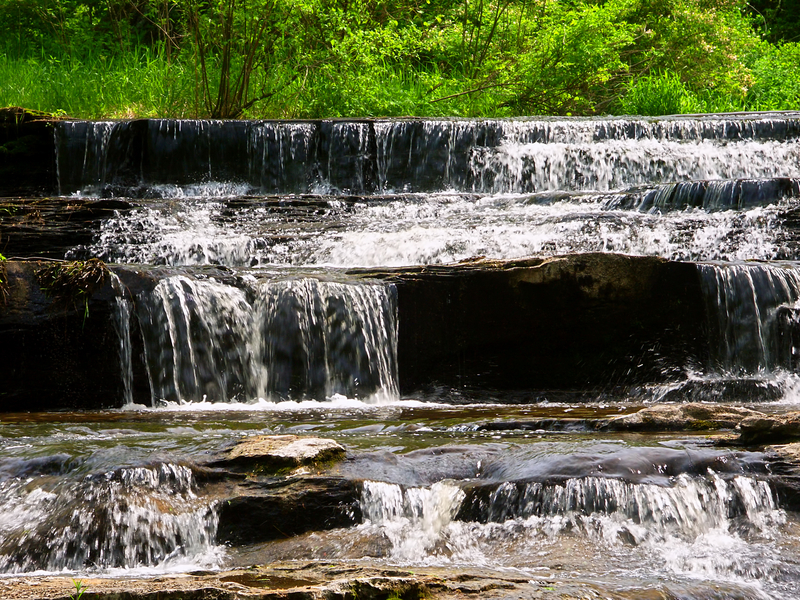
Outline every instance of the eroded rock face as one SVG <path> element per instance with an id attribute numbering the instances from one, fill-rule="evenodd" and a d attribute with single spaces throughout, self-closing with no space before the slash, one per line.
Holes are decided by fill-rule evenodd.
<path id="1" fill-rule="evenodd" d="M 633 257 L 609 254 L 583 254 L 543 259 L 534 258 L 514 261 L 480 261 L 467 264 L 402 270 L 389 276 L 397 284 L 400 327 L 398 345 L 400 386 L 402 394 L 430 386 L 432 382 L 461 388 L 581 390 L 662 381 L 681 376 L 688 361 L 704 364 L 708 356 L 705 310 L 696 265 L 648 257 Z"/>
<path id="2" fill-rule="evenodd" d="M 301 437 L 293 435 L 283 435 L 269 436 L 265 435 L 246 438 L 237 444 L 223 456 L 213 461 L 212 466 L 233 467 L 238 469 L 273 470 L 280 470 L 305 466 L 314 466 L 342 459 L 345 455 L 345 448 L 332 439 Z"/>
<path id="3" fill-rule="evenodd" d="M 687 363 L 703 363 L 708 356 L 705 313 L 696 265 L 654 258 L 601 254 L 583 254 L 545 259 L 535 258 L 511 261 L 475 261 L 463 264 L 405 269 L 350 270 L 348 277 L 390 280 L 397 287 L 397 360 L 401 395 L 433 389 L 486 390 L 550 390 L 580 393 L 680 378 Z M 123 398 L 118 334 L 113 321 L 118 295 L 109 283 L 88 298 L 88 318 L 83 305 L 55 308 L 36 283 L 35 272 L 48 264 L 8 261 L 9 295 L 5 306 L 0 306 L 0 357 L 9 368 L 4 375 L 6 410 L 36 410 L 54 408 L 94 408 L 122 406 Z M 219 267 L 167 269 L 114 266 L 111 270 L 118 278 L 131 309 L 130 326 L 134 402 L 149 405 L 163 396 L 151 390 L 143 358 L 143 336 L 136 307 L 163 277 L 180 273 L 199 278 L 212 277 L 226 285 L 237 286 L 236 272 Z M 183 348 L 168 348 L 168 352 L 183 352 Z M 43 372 L 57 375 L 41 378 Z"/>
<path id="4" fill-rule="evenodd" d="M 617 417 L 601 425 L 601 429 L 616 431 L 698 431 L 736 428 L 743 420 L 764 417 L 763 413 L 741 407 L 726 405 L 719 405 L 692 403 L 690 404 L 672 404 L 656 405 L 645 408 L 635 413 Z"/>
<path id="5" fill-rule="evenodd" d="M 24 411 L 75 408 L 89 409 L 121 406 L 122 382 L 118 354 L 119 339 L 113 324 L 113 292 L 109 281 L 88 297 L 64 298 L 57 302 L 42 290 L 36 276 L 37 271 L 52 263 L 6 261 L 8 284 L 5 302 L 0 304 L 0 361 L 3 373 L 3 386 L 0 407 L 1 411 Z"/>
<path id="6" fill-rule="evenodd" d="M 800 439 L 800 410 L 783 414 L 755 414 L 743 420 L 739 425 L 740 439 L 743 443 L 756 444 L 783 442 L 791 441 Z"/>

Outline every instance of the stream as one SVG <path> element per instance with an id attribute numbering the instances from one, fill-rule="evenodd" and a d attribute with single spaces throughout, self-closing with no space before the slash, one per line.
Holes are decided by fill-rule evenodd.
<path id="1" fill-rule="evenodd" d="M 126 206 L 101 221 L 90 242 L 71 246 L 64 257 L 75 261 L 95 257 L 147 273 L 157 281 L 149 290 L 130 295 L 116 278 L 115 339 L 106 351 L 119 356 L 123 385 L 112 409 L 0 414 L 0 572 L 6 576 L 57 574 L 119 578 L 219 570 L 280 561 L 323 561 L 391 566 L 498 569 L 534 581 L 586 581 L 608 598 L 800 599 L 800 514 L 782 500 L 766 450 L 720 445 L 704 433 L 602 433 L 586 423 L 634 412 L 657 401 L 720 400 L 770 413 L 800 410 L 800 365 L 793 335 L 800 330 L 800 114 L 782 113 L 648 119 L 388 120 L 284 123 L 163 120 L 55 123 L 59 197 L 119 200 Z M 709 324 L 709 356 L 652 381 L 574 389 L 431 385 L 409 391 L 398 356 L 398 287 L 390 279 L 353 275 L 355 269 L 408 268 L 609 252 L 694 263 Z M 205 480 L 204 461 L 248 435 L 287 434 L 332 438 L 347 448 L 347 459 L 332 468 L 336 475 L 360 483 L 360 523 L 247 545 L 217 541 L 220 496 Z"/>

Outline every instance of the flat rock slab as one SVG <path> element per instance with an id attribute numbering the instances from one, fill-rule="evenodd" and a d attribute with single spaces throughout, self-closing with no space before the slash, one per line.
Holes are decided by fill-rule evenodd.
<path id="1" fill-rule="evenodd" d="M 722 429 L 733 429 L 747 419 L 760 419 L 769 415 L 745 408 L 727 405 L 720 405 L 691 403 L 689 404 L 667 404 L 650 406 L 634 413 L 614 418 L 601 425 L 601 429 L 613 431 L 708 431 Z"/>
<path id="2" fill-rule="evenodd" d="M 764 414 L 758 413 L 743 420 L 739 425 L 740 439 L 743 443 L 754 444 L 784 442 L 796 440 L 800 440 L 800 410 L 783 414 Z"/>
<path id="3" fill-rule="evenodd" d="M 311 466 L 318 466 L 343 459 L 346 452 L 343 446 L 331 439 L 283 435 L 269 436 L 247 437 L 210 464 L 216 467 L 276 471 Z"/>
<path id="4" fill-rule="evenodd" d="M 461 600 L 465 598 L 545 600 L 572 600 L 592 598 L 613 598 L 617 600 L 641 600 L 645 598 L 677 598 L 665 590 L 639 589 L 614 590 L 606 588 L 603 583 L 529 578 L 518 574 L 479 568 L 414 567 L 413 571 L 399 568 L 343 565 L 339 563 L 308 563 L 304 564 L 281 564 L 208 574 L 194 574 L 143 579 L 111 579 L 79 578 L 88 588 L 82 600 L 385 600 L 392 598 L 407 600 Z M 68 600 L 75 591 L 70 577 L 12 577 L 3 580 L 3 600 Z"/>

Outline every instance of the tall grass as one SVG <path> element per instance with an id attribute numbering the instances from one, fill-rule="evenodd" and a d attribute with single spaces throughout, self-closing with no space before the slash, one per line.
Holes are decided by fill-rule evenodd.
<path id="1" fill-rule="evenodd" d="M 52 57 L 13 59 L 6 54 L 0 55 L 0 106 L 18 106 L 81 118 L 120 118 L 140 116 L 188 117 L 197 114 L 194 73 L 191 68 L 177 62 L 170 62 L 144 48 L 138 51 L 110 57 L 91 56 L 82 60 L 66 57 Z"/>

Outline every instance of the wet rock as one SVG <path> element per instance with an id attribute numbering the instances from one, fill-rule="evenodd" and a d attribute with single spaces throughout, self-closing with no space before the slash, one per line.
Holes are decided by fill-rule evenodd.
<path id="1" fill-rule="evenodd" d="M 49 115 L 16 107 L 0 109 L 0 196 L 25 195 L 39 195 L 51 193 L 57 188 L 56 159 L 53 126 L 53 120 Z"/>
<path id="2" fill-rule="evenodd" d="M 273 472 L 306 466 L 317 466 L 343 459 L 345 455 L 345 448 L 332 439 L 327 439 L 289 435 L 266 435 L 247 438 L 238 443 L 223 456 L 213 461 L 212 466 L 260 472 L 266 471 Z"/>
<path id="3" fill-rule="evenodd" d="M 460 389 L 501 390 L 542 389 L 565 390 L 607 389 L 614 386 L 665 381 L 680 375 L 688 361 L 703 363 L 708 355 L 705 308 L 696 266 L 649 257 L 633 257 L 609 254 L 581 254 L 542 259 L 535 258 L 512 261 L 479 261 L 467 264 L 396 270 L 384 276 L 397 285 L 399 313 L 398 354 L 401 394 L 440 384 Z"/>
<path id="4" fill-rule="evenodd" d="M 692 404 L 672 404 L 656 405 L 645 408 L 635 413 L 614 418 L 601 425 L 599 429 L 614 431 L 707 431 L 721 429 L 733 429 L 745 419 L 763 417 L 763 413 L 741 407 L 721 405 L 690 403 Z"/>
<path id="5" fill-rule="evenodd" d="M 89 409 L 119 406 L 122 395 L 122 382 L 118 354 L 119 339 L 113 323 L 114 294 L 109 280 L 85 297 L 57 302 L 41 289 L 36 273 L 52 263 L 6 261 L 8 284 L 4 304 L 0 304 L 0 362 L 3 372 L 3 384 L 0 396 L 0 411 L 28 411 L 73 408 Z"/>
<path id="6" fill-rule="evenodd" d="M 99 231 L 102 220 L 120 211 L 130 210 L 133 204 L 120 200 L 103 200 L 70 197 L 66 198 L 9 198 L 0 200 L 0 229 L 2 233 L 2 251 L 8 257 L 37 257 L 62 259 L 72 250 L 71 257 L 83 259 L 90 258 L 87 252 L 80 249 L 91 243 Z"/>
<path id="7" fill-rule="evenodd" d="M 776 492 L 778 503 L 783 509 L 796 511 L 800 509 L 800 443 L 793 443 L 789 444 L 768 446 L 765 451 L 770 470 L 773 475 L 772 484 Z"/>
<path id="8" fill-rule="evenodd" d="M 359 502 L 361 494 L 361 483 L 337 477 L 302 477 L 264 482 L 256 482 L 243 486 L 239 495 L 220 502 L 217 541 L 221 543 L 250 544 L 289 537 L 310 531 L 321 531 L 335 528 L 352 526 L 361 522 L 361 510 Z"/>
<path id="9" fill-rule="evenodd" d="M 800 439 L 800 410 L 783 414 L 758 414 L 750 416 L 739 423 L 740 441 L 747 444 L 760 444 L 782 442 Z"/>

